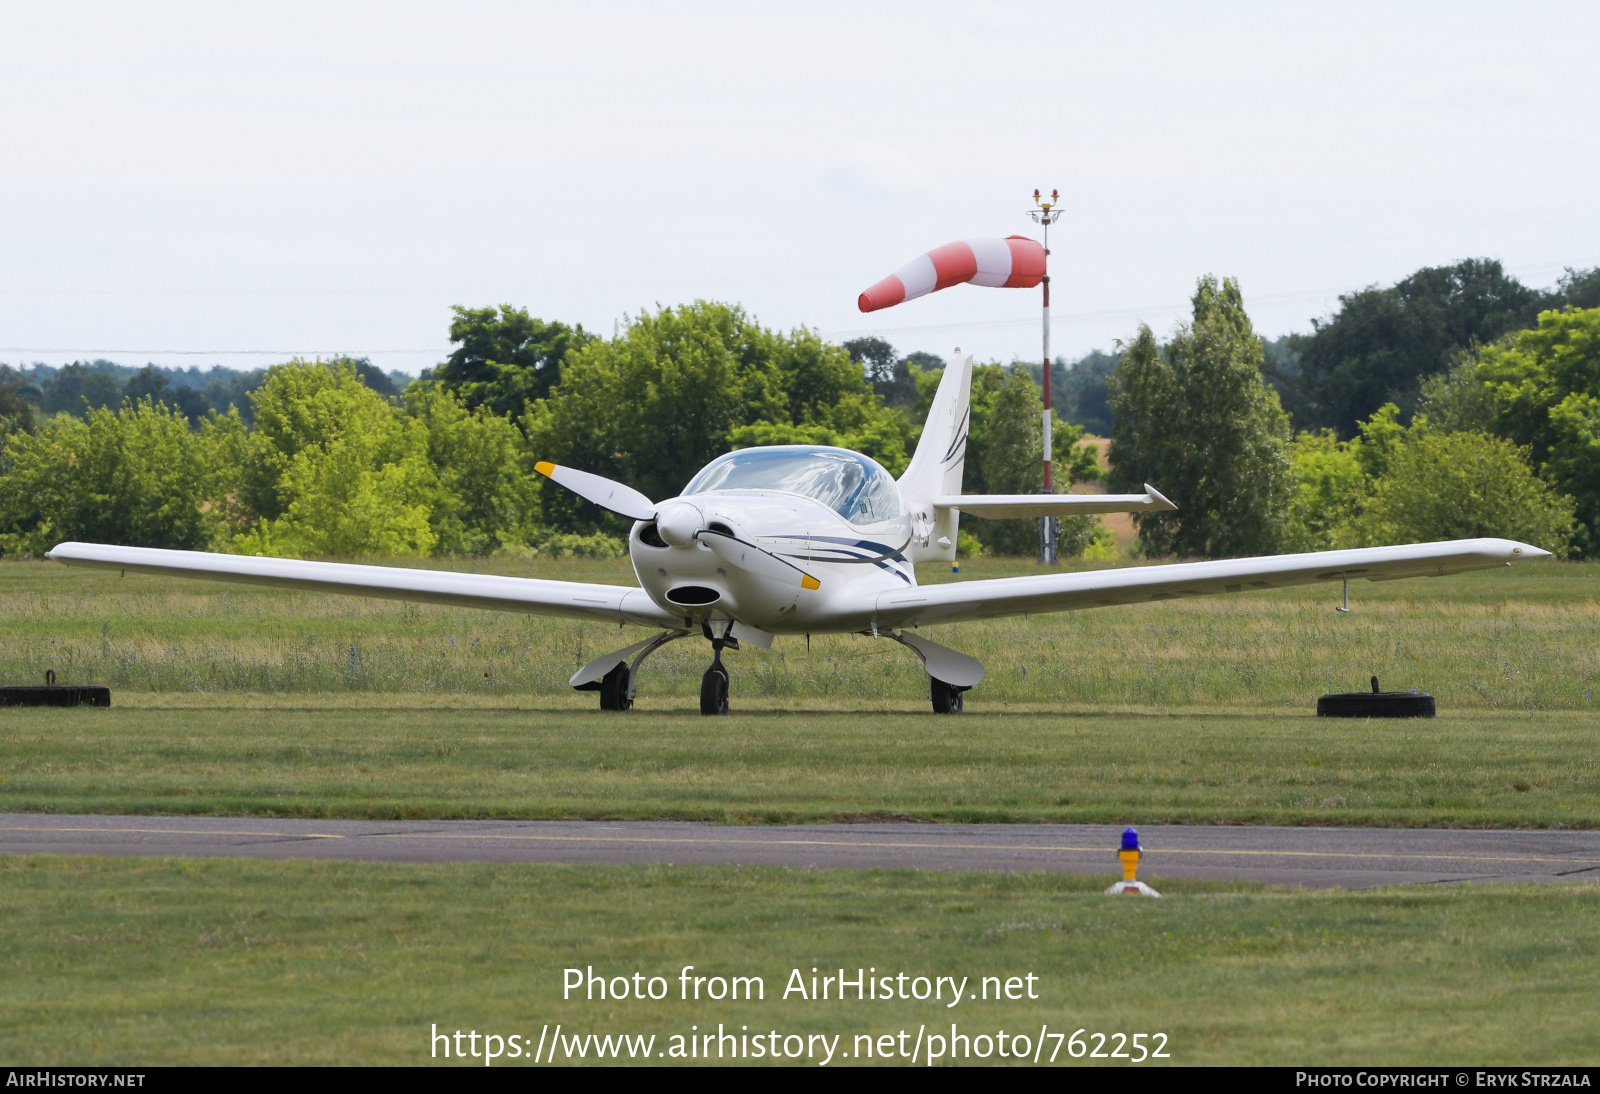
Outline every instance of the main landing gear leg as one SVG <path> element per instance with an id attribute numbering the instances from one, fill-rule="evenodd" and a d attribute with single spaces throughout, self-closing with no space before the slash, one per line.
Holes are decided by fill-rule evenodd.
<path id="1" fill-rule="evenodd" d="M 720 638 L 714 635 L 709 625 L 705 625 L 704 632 L 711 642 L 713 653 L 713 662 L 703 676 L 700 695 L 700 707 L 702 715 L 720 715 L 728 713 L 729 675 L 721 660 L 723 648 L 739 649 L 737 640 L 730 637 L 726 632 Z"/>

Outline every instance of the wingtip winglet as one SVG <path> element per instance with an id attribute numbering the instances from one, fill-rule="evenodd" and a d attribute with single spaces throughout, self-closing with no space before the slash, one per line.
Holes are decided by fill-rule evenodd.
<path id="1" fill-rule="evenodd" d="M 1155 508 L 1166 510 L 1176 510 L 1178 507 L 1147 482 L 1144 486 L 1146 494 L 1156 502 Z"/>

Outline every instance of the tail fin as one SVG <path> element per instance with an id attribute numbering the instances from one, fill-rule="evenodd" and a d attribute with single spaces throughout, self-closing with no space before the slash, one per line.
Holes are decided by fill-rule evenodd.
<path id="1" fill-rule="evenodd" d="M 910 465 L 898 481 L 903 498 L 913 518 L 912 561 L 954 561 L 959 512 L 951 508 L 934 509 L 934 499 L 960 494 L 970 419 L 970 395 L 973 355 L 957 353 L 946 366 Z"/>

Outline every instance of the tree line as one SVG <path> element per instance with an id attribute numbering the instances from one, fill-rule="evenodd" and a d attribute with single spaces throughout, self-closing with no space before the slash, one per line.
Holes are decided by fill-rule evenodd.
<path id="1" fill-rule="evenodd" d="M 1537 312 L 1531 328 L 1508 331 L 1488 345 L 1471 344 L 1448 356 L 1449 369 L 1421 377 L 1409 416 L 1395 400 L 1378 405 L 1345 436 L 1334 425 L 1296 431 L 1278 390 L 1266 380 L 1266 345 L 1253 331 L 1236 282 L 1207 277 L 1199 281 L 1191 315 L 1163 345 L 1145 325 L 1122 349 L 1108 388 L 1114 419 L 1111 486 L 1125 491 L 1149 480 L 1179 501 L 1177 512 L 1136 515 L 1142 552 L 1153 556 L 1214 557 L 1493 536 L 1520 539 L 1562 555 L 1600 552 L 1600 308 L 1565 307 Z"/>
<path id="2" fill-rule="evenodd" d="M 196 420 L 158 392 L 124 391 L 118 405 L 92 405 L 80 395 L 79 415 L 40 412 L 17 372 L 0 373 L 0 554 L 39 555 L 62 539 L 281 555 L 620 554 L 628 524 L 545 482 L 532 465 L 546 459 L 617 478 L 658 499 L 674 495 L 703 464 L 733 447 L 779 443 L 836 444 L 868 453 L 897 475 L 907 465 L 944 362 L 924 356 L 910 374 L 915 394 L 890 406 L 849 351 L 803 329 L 783 333 L 763 327 L 734 305 L 701 302 L 639 314 L 607 340 L 514 307 L 455 309 L 450 358 L 399 393 L 384 393 L 362 360 L 294 361 L 265 370 L 242 407 L 212 408 Z M 976 370 L 968 477 L 972 489 L 1036 491 L 1042 482 L 1038 390 L 1024 372 L 991 363 Z M 967 532 L 966 549 L 1010 553 L 1032 543 L 1032 522 L 992 522 Z M 1062 422 L 1055 441 L 1066 482 L 1100 476 L 1094 452 L 1076 445 L 1082 432 Z M 1065 522 L 1061 537 L 1069 554 L 1094 540 L 1093 521 Z"/>
<path id="3" fill-rule="evenodd" d="M 870 337 L 833 346 L 808 329 L 768 330 L 733 305 L 702 301 L 632 316 L 610 339 L 509 306 L 453 309 L 450 357 L 403 389 L 365 360 L 294 361 L 250 374 L 72 365 L 47 373 L 0 368 L 0 554 L 37 554 L 63 539 L 273 554 L 335 555 L 614 554 L 622 551 L 626 523 L 544 483 L 531 464 L 544 458 L 620 479 L 658 499 L 675 494 L 701 465 L 730 448 L 777 443 L 837 444 L 867 453 L 898 475 L 914 448 L 945 361 Z M 1309 334 L 1267 342 L 1255 334 L 1236 283 L 1207 276 L 1198 283 L 1191 316 L 1164 341 L 1143 326 L 1109 352 L 1054 364 L 1057 490 L 1102 478 L 1097 453 L 1085 434 L 1111 435 L 1109 487 L 1122 492 L 1151 481 L 1180 504 L 1176 513 L 1139 515 L 1139 550 L 1151 556 L 1211 557 L 1498 534 L 1584 555 L 1600 552 L 1600 276 L 1571 271 L 1546 294 L 1516 284 L 1493 262 L 1474 260 L 1350 295 Z M 1042 487 L 1040 366 L 991 362 L 975 367 L 965 490 L 975 493 L 1033 493 Z M 964 521 L 960 550 L 1029 556 L 1037 547 L 1034 521 Z M 1110 536 L 1094 517 L 1060 521 L 1060 554 L 1110 553 Z"/>

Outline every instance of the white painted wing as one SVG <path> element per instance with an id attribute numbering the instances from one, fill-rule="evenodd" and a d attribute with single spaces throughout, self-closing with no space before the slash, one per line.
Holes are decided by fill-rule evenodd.
<path id="1" fill-rule="evenodd" d="M 958 495 L 940 496 L 932 503 L 935 509 L 956 509 L 962 513 L 992 519 L 1033 518 L 1048 516 L 1166 511 L 1176 509 L 1175 505 L 1146 483 L 1146 493 L 1138 495 L 1078 494 Z"/>
<path id="2" fill-rule="evenodd" d="M 1420 544 L 970 581 L 919 587 L 881 594 L 877 600 L 877 627 L 898 627 L 1100 607 L 1340 580 L 1342 575 L 1374 581 L 1449 574 L 1507 565 L 1511 562 L 1548 556 L 1548 551 L 1513 541 L 1487 538 Z"/>
<path id="3" fill-rule="evenodd" d="M 69 542 L 57 545 L 47 556 L 66 565 L 409 601 L 661 627 L 681 627 L 683 621 L 662 611 L 641 589 L 608 585 L 406 568 L 309 561 Z"/>

